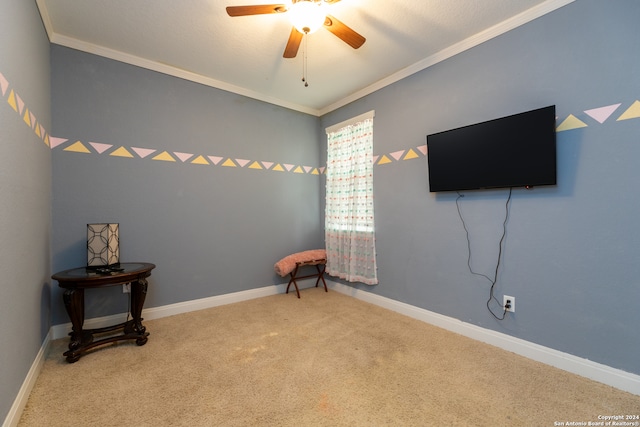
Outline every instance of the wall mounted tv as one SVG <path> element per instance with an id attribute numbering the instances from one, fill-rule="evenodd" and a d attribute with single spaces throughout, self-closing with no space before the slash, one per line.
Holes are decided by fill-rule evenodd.
<path id="1" fill-rule="evenodd" d="M 555 105 L 459 128 L 432 134 L 427 136 L 427 151 L 430 192 L 451 191 L 510 187 L 529 187 L 556 184 L 556 137 L 555 124 L 556 120 Z"/>

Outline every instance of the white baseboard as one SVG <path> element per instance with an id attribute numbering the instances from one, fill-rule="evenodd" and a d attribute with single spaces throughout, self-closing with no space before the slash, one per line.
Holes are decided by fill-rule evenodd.
<path id="1" fill-rule="evenodd" d="M 153 308 L 143 309 L 142 316 L 145 320 L 151 320 L 170 316 L 214 307 L 248 300 L 283 293 L 286 291 L 286 284 L 279 284 L 248 290 L 188 301 Z M 87 319 L 84 324 L 85 328 L 92 329 L 104 327 L 126 321 L 127 313 L 122 313 L 118 314 L 96 318 Z M 57 339 L 66 337 L 71 331 L 72 327 L 71 323 L 55 325 L 51 328 L 51 333 L 52 339 Z M 309 287 L 313 287 L 315 283 L 311 278 L 298 281 L 298 288 L 303 289 Z M 292 287 L 289 292 L 296 292 Z"/>
<path id="2" fill-rule="evenodd" d="M 364 291 L 339 283 L 327 279 L 327 285 L 333 290 L 430 324 L 503 349 L 542 363 L 573 373 L 636 395 L 640 395 L 640 375 L 630 373 L 550 348 L 495 331 L 487 329 L 417 307 Z"/>
<path id="3" fill-rule="evenodd" d="M 17 426 L 21 417 L 23 411 L 26 405 L 30 394 L 35 384 L 43 366 L 49 348 L 51 332 L 49 332 L 45 338 L 37 355 L 19 391 L 17 396 L 2 425 L 4 427 L 13 427 Z"/>
<path id="4" fill-rule="evenodd" d="M 614 387 L 640 396 L 640 375 L 630 373 L 505 334 L 484 328 L 414 306 L 328 280 L 327 285 L 333 290 L 442 328 L 546 364 Z M 143 318 L 148 321 L 169 316 L 272 295 L 284 293 L 287 284 L 280 284 L 244 291 L 162 306 L 143 310 Z M 124 321 L 126 313 L 116 315 L 90 319 L 85 322 L 86 328 L 98 328 Z M 50 335 L 53 340 L 64 337 L 71 331 L 71 323 L 52 326 Z M 315 285 L 313 279 L 298 283 L 301 289 Z"/>

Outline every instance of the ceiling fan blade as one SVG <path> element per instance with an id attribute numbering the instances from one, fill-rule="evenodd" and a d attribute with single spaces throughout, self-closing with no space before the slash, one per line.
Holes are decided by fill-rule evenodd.
<path id="1" fill-rule="evenodd" d="M 236 6 L 229 6 L 225 8 L 229 16 L 233 17 L 242 16 L 265 14 L 278 13 L 286 12 L 286 6 L 283 4 L 269 4 L 265 5 L 258 5 Z"/>
<path id="2" fill-rule="evenodd" d="M 295 58 L 303 37 L 303 34 L 298 31 L 295 27 L 293 27 L 285 49 L 283 56 L 285 58 Z"/>
<path id="3" fill-rule="evenodd" d="M 326 19 L 324 24 L 325 28 L 349 45 L 355 49 L 357 49 L 364 44 L 367 39 L 331 15 L 327 15 Z"/>

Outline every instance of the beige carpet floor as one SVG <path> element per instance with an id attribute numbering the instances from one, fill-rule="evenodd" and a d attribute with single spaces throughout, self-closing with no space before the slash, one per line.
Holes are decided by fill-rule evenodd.
<path id="1" fill-rule="evenodd" d="M 67 364 L 62 355 L 69 341 L 55 340 L 21 418 L 20 426 L 420 426 L 553 426 L 568 422 L 596 422 L 599 415 L 640 414 L 640 397 L 565 372 L 332 291 L 314 288 L 303 290 L 299 301 L 293 292 L 145 322 L 150 335 L 148 343 L 141 347 L 129 342 L 106 346 L 81 358 L 76 364 Z"/>

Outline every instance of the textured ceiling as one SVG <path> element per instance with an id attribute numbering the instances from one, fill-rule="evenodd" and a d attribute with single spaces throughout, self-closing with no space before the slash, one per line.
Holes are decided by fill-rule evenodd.
<path id="1" fill-rule="evenodd" d="M 305 87 L 301 80 L 303 71 L 303 42 L 296 58 L 286 59 L 282 57 L 291 28 L 287 13 L 238 17 L 228 17 L 225 6 L 269 4 L 266 0 L 36 0 L 51 42 L 172 75 L 314 115 L 321 115 L 391 83 L 574 1 L 566 0 L 343 0 L 329 6 L 329 13 L 365 37 L 365 44 L 356 51 L 324 28 L 306 37 L 307 75 L 309 86 Z"/>

